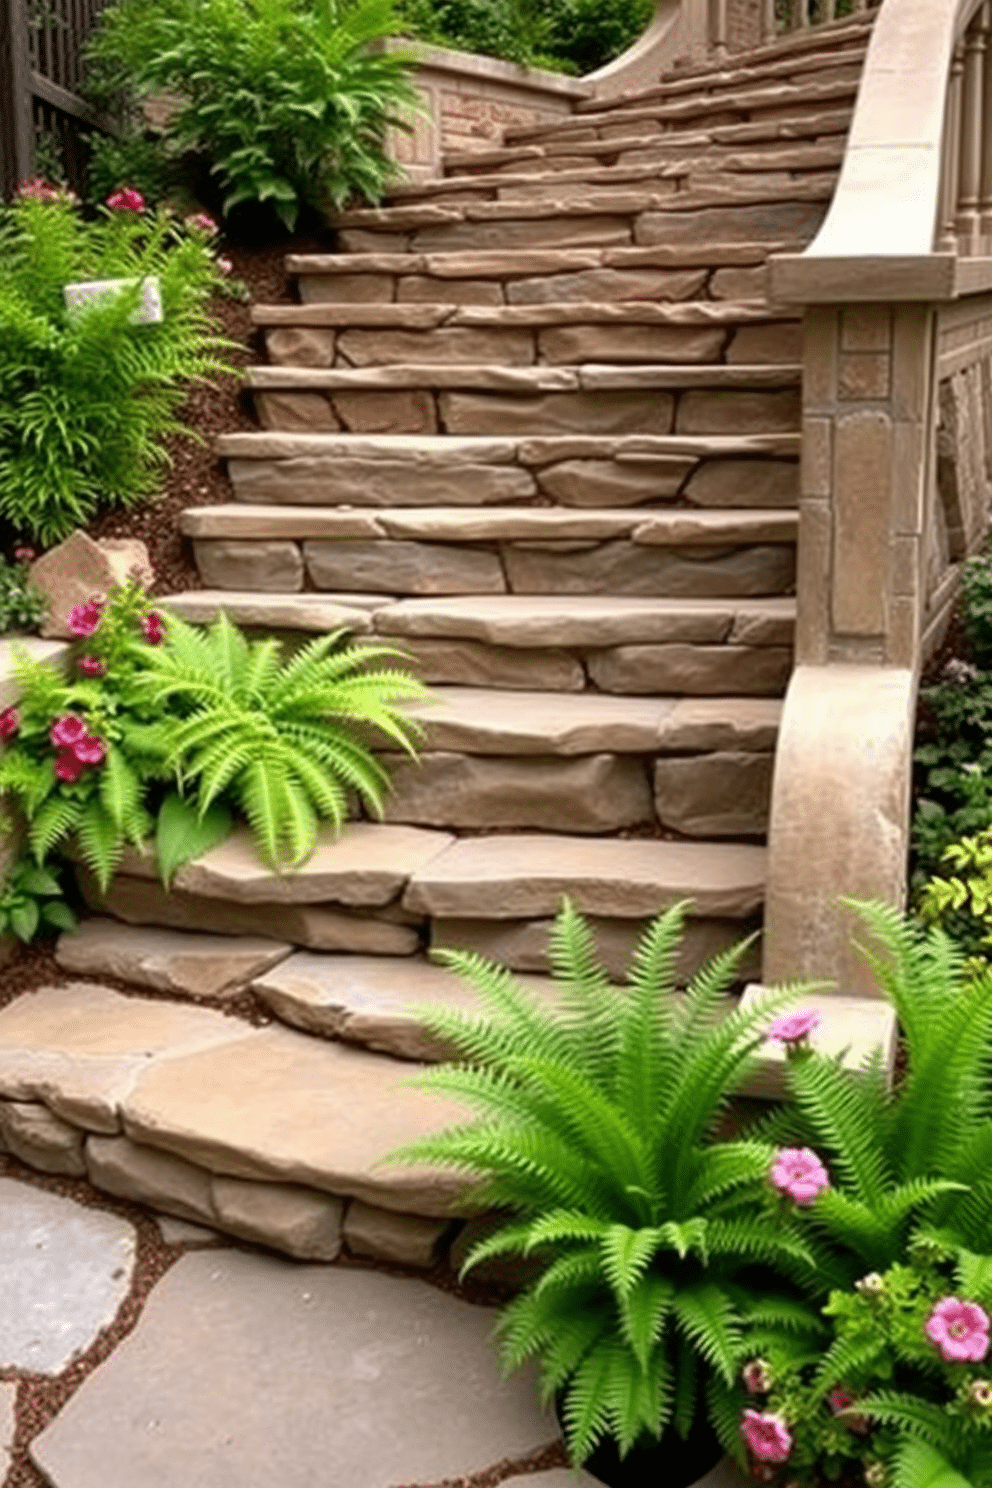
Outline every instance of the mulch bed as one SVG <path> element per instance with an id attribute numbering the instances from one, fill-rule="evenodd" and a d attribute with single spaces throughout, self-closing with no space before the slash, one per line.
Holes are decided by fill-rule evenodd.
<path id="1" fill-rule="evenodd" d="M 260 340 L 251 323 L 251 303 L 287 303 L 295 299 L 283 265 L 287 253 L 328 252 L 332 243 L 312 236 L 302 236 L 259 247 L 222 244 L 220 251 L 234 262 L 233 279 L 243 281 L 251 298 L 246 302 L 218 294 L 213 305 L 219 333 L 240 346 L 229 355 L 235 371 L 210 384 L 194 387 L 179 417 L 202 434 L 205 442 L 174 438 L 166 443 L 172 463 L 160 498 L 127 512 L 111 511 L 87 528 L 93 537 L 132 537 L 145 541 L 156 576 L 156 592 L 169 593 L 203 587 L 192 559 L 191 544 L 178 533 L 178 514 L 187 507 L 231 502 L 231 488 L 222 464 L 213 453 L 212 440 L 216 434 L 258 429 L 242 387 L 238 369 L 262 359 Z"/>

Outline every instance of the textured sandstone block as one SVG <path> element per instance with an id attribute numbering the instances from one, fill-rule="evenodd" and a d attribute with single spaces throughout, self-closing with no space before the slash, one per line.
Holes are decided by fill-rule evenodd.
<path id="1" fill-rule="evenodd" d="M 214 1219 L 209 1176 L 203 1169 L 166 1152 L 140 1145 L 126 1137 L 93 1137 L 86 1142 L 86 1160 L 89 1177 L 94 1186 L 120 1197 L 151 1205 L 182 1218 L 212 1223 Z"/>
<path id="2" fill-rule="evenodd" d="M 447 304 L 474 304 L 497 305 L 504 303 L 503 286 L 497 281 L 482 279 L 460 279 L 449 278 L 443 281 L 428 275 L 405 275 L 397 281 L 396 296 L 398 302 L 426 302 L 435 303 L 442 301 Z"/>
<path id="3" fill-rule="evenodd" d="M 705 460 L 690 477 L 684 493 L 689 502 L 708 507 L 793 507 L 798 504 L 799 486 L 799 467 L 795 461 L 755 459 Z"/>
<path id="4" fill-rule="evenodd" d="M 687 391 L 680 397 L 675 426 L 676 433 L 723 435 L 737 433 L 791 432 L 799 428 L 801 413 L 801 401 L 798 388 L 774 391 Z"/>
<path id="5" fill-rule="evenodd" d="M 221 589 L 272 592 L 297 592 L 303 588 L 304 566 L 299 546 L 294 542 L 266 540 L 259 541 L 199 539 L 194 541 L 195 558 L 201 576 L 208 587 Z"/>
<path id="6" fill-rule="evenodd" d="M 772 363 L 795 364 L 802 361 L 802 328 L 800 323 L 794 321 L 761 325 L 742 326 L 736 331 L 727 352 L 727 360 L 731 363 Z"/>
<path id="7" fill-rule="evenodd" d="M 47 608 L 41 631 L 43 637 L 69 639 L 68 618 L 73 607 L 96 595 L 108 596 L 127 581 L 130 569 L 136 566 L 151 573 L 147 547 L 138 539 L 104 539 L 96 541 L 80 528 L 62 543 L 48 551 L 31 565 L 28 587 L 45 598 Z"/>
<path id="8" fill-rule="evenodd" d="M 302 432 L 340 431 L 341 425 L 328 398 L 319 392 L 270 390 L 254 392 L 254 401 L 262 427 L 277 431 Z"/>
<path id="9" fill-rule="evenodd" d="M 435 434 L 438 428 L 437 414 L 432 394 L 425 389 L 395 390 L 397 391 L 334 391 L 332 402 L 341 424 L 345 429 L 360 433 L 396 433 Z"/>
<path id="10" fill-rule="evenodd" d="M 390 273 L 368 273 L 356 272 L 330 275 L 302 273 L 296 279 L 301 300 L 304 304 L 341 301 L 356 303 L 390 303 L 394 296 L 394 276 Z"/>
<path id="11" fill-rule="evenodd" d="M 536 647 L 527 650 L 482 644 L 471 640 L 414 638 L 403 637 L 401 644 L 406 658 L 417 675 L 429 683 L 530 690 L 539 689 L 557 692 L 577 692 L 585 688 L 585 675 L 580 661 L 565 650 Z"/>
<path id="12" fill-rule="evenodd" d="M 270 361 L 277 365 L 300 367 L 329 367 L 334 364 L 337 329 L 300 326 L 277 326 L 265 328 L 266 351 Z"/>
<path id="13" fill-rule="evenodd" d="M 624 507 L 673 498 L 696 463 L 692 458 L 675 456 L 669 458 L 645 459 L 630 463 L 613 460 L 567 460 L 541 469 L 536 478 L 543 493 L 568 506 Z"/>
<path id="14" fill-rule="evenodd" d="M 84 975 L 107 976 L 141 986 L 198 997 L 222 999 L 235 994 L 254 978 L 291 953 L 292 943 L 247 935 L 235 937 L 124 925 L 110 918 L 84 919 L 75 930 L 59 936 L 55 959 L 66 970 Z"/>
<path id="15" fill-rule="evenodd" d="M 630 392 L 578 393 L 552 393 L 542 397 L 516 398 L 470 393 L 441 393 L 439 401 L 444 427 L 452 433 L 477 434 L 496 433 L 543 434 L 575 432 L 611 434 L 640 433 L 666 434 L 671 432 L 674 402 L 670 394 L 640 395 Z"/>
<path id="16" fill-rule="evenodd" d="M 552 249 L 579 248 L 591 246 L 610 247 L 629 244 L 631 240 L 630 226 L 625 216 L 563 216 L 516 220 L 463 222 L 449 227 L 426 228 L 414 233 L 410 246 L 418 253 L 444 253 L 465 250 L 469 251 L 546 248 Z"/>
<path id="17" fill-rule="evenodd" d="M 259 461 L 239 459 L 230 461 L 230 473 L 237 501 L 324 505 L 343 504 L 365 507 L 501 504 L 531 499 L 537 488 L 532 473 L 508 464 L 421 463 L 400 457 L 391 461 L 331 456 L 324 458 L 318 456 Z"/>
<path id="18" fill-rule="evenodd" d="M 636 300 L 685 300 L 695 298 L 706 282 L 706 270 L 679 271 L 596 268 L 576 273 L 551 275 L 547 277 L 515 280 L 506 286 L 508 303 L 530 303 L 580 301 L 602 302 Z"/>
<path id="19" fill-rule="evenodd" d="M 665 826 L 688 835 L 705 837 L 765 835 L 767 831 L 774 757 L 770 754 L 718 752 L 706 755 L 656 760 L 654 768 L 655 803 L 659 818 Z"/>
<path id="20" fill-rule="evenodd" d="M 504 593 L 505 583 L 499 558 L 495 552 L 446 544 L 385 540 L 371 543 L 351 542 L 326 542 L 315 540 L 304 543 L 304 554 L 310 579 L 317 588 L 342 591 L 355 590 L 379 593 L 431 595 L 438 594 Z"/>
<path id="21" fill-rule="evenodd" d="M 809 242 L 815 234 L 825 214 L 825 206 L 815 202 L 782 202 L 712 207 L 696 211 L 645 213 L 638 218 L 634 236 L 638 245 L 675 244 L 697 245 L 708 242 Z"/>
<path id="22" fill-rule="evenodd" d="M 336 1259 L 341 1251 L 343 1203 L 340 1199 L 295 1185 L 262 1183 L 230 1178 L 214 1177 L 209 1186 L 218 1224 L 224 1230 L 239 1237 L 277 1250 L 301 1260 L 330 1262 Z"/>
<path id="23" fill-rule="evenodd" d="M 504 564 L 510 591 L 519 594 L 586 594 L 713 598 L 778 594 L 791 588 L 795 579 L 795 556 L 789 545 L 750 546 L 728 551 L 712 548 L 646 549 L 633 542 L 620 540 L 601 544 L 590 551 L 577 553 L 528 550 L 517 544 L 504 547 Z"/>
<path id="24" fill-rule="evenodd" d="M 429 1269 L 436 1263 L 444 1238 L 451 1228 L 450 1222 L 408 1214 L 401 1214 L 374 1206 L 355 1199 L 349 1204 L 345 1214 L 343 1229 L 344 1242 L 353 1254 L 421 1269 Z"/>
<path id="25" fill-rule="evenodd" d="M 664 362 L 711 362 L 719 360 L 730 333 L 727 327 L 643 325 L 576 325 L 538 331 L 538 346 L 541 360 L 553 364 L 578 364 L 586 362 L 641 363 Z"/>
<path id="26" fill-rule="evenodd" d="M 667 693 L 753 695 L 779 695 L 785 691 L 792 668 L 792 648 L 768 646 L 714 646 L 674 644 L 622 646 L 592 654 L 587 661 L 589 674 L 594 683 L 605 691 L 623 693 Z"/>
<path id="27" fill-rule="evenodd" d="M 41 1104 L 0 1100 L 0 1150 L 6 1150 L 31 1167 L 47 1173 L 77 1177 L 86 1175 L 86 1164 L 83 1153 L 83 1135 L 76 1127 L 63 1120 Z"/>
<path id="28" fill-rule="evenodd" d="M 341 364 L 359 367 L 408 362 L 449 365 L 463 363 L 495 362 L 507 365 L 526 366 L 536 361 L 533 333 L 526 327 L 496 326 L 492 327 L 455 327 L 421 331 L 389 330 L 347 330 L 337 336 L 337 354 Z"/>

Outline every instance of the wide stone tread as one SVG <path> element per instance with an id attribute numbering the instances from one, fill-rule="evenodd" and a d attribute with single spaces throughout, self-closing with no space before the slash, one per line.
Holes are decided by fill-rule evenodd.
<path id="1" fill-rule="evenodd" d="M 207 624 L 224 612 L 236 624 L 250 628 L 309 631 L 319 633 L 343 629 L 358 634 L 367 633 L 373 627 L 367 608 L 361 606 L 361 595 L 349 595 L 341 599 L 321 593 L 261 593 L 203 589 L 162 597 L 160 603 L 191 624 Z M 380 604 L 385 602 L 380 595 L 373 603 Z"/>
<path id="2" fill-rule="evenodd" d="M 245 369 L 245 383 L 253 391 L 371 390 L 376 392 L 426 388 L 482 391 L 527 396 L 549 393 L 698 388 L 710 389 L 795 386 L 801 382 L 801 367 L 797 364 L 764 363 L 631 365 L 590 363 L 574 367 L 505 367 L 494 365 L 405 364 L 356 368 L 318 368 L 268 365 Z"/>
<path id="3" fill-rule="evenodd" d="M 723 600 L 604 597 L 581 595 L 504 595 L 400 600 L 375 613 L 376 628 L 381 634 L 399 637 L 456 637 L 510 647 L 608 647 L 679 642 L 693 644 L 787 644 L 795 614 L 795 601 L 790 598 Z"/>
<path id="4" fill-rule="evenodd" d="M 771 307 L 764 301 L 686 301 L 567 302 L 500 306 L 474 305 L 367 305 L 344 302 L 325 302 L 306 305 L 257 305 L 252 310 L 253 323 L 264 326 L 367 327 L 421 330 L 500 326 L 535 327 L 578 325 L 630 325 L 721 326 L 798 320 L 798 312 Z M 430 310 L 433 314 L 413 316 L 410 311 Z"/>
<path id="5" fill-rule="evenodd" d="M 740 435 L 502 435 L 439 435 L 314 433 L 306 434 L 266 431 L 222 434 L 214 442 L 218 454 L 227 458 L 270 461 L 325 457 L 335 460 L 377 461 L 435 467 L 521 464 L 530 467 L 574 459 L 638 459 L 682 455 L 700 459 L 741 455 L 796 457 L 800 451 L 800 435 L 791 433 Z"/>
<path id="6" fill-rule="evenodd" d="M 292 953 L 292 944 L 250 935 L 237 937 L 124 925 L 113 919 L 96 918 L 83 920 L 74 930 L 59 937 L 55 959 L 65 970 L 86 976 L 109 977 L 158 990 L 207 999 L 224 999 L 242 990 L 252 980 Z"/>
<path id="7" fill-rule="evenodd" d="M 761 753 L 774 749 L 781 713 L 781 700 L 770 698 L 637 698 L 595 693 L 530 692 L 480 688 L 436 686 L 429 701 L 412 704 L 409 711 L 426 730 L 425 745 L 431 749 L 495 755 L 545 755 L 570 756 L 602 752 L 652 754 L 730 750 Z"/>
<path id="8" fill-rule="evenodd" d="M 760 909 L 764 896 L 766 853 L 760 846 L 632 839 L 594 839 L 554 834 L 523 834 L 462 839 L 437 857 L 408 887 L 404 901 L 409 909 L 452 918 L 529 918 L 556 913 L 565 897 L 584 913 L 623 918 L 652 917 L 675 902 L 691 901 L 690 914 L 743 920 Z"/>
<path id="9" fill-rule="evenodd" d="M 360 252 L 328 254 L 287 255 L 286 268 L 289 274 L 311 278 L 362 275 L 422 276 L 443 280 L 535 277 L 603 268 L 662 268 L 747 266 L 762 264 L 770 253 L 802 249 L 798 242 L 757 242 L 708 240 L 689 244 L 656 245 L 652 247 L 604 247 L 524 249 L 467 249 L 426 253 Z"/>
<path id="10" fill-rule="evenodd" d="M 647 514 L 638 509 L 483 508 L 404 508 L 397 511 L 355 512 L 233 503 L 185 510 L 180 517 L 180 531 L 196 539 L 239 540 L 304 539 L 355 540 L 397 539 L 452 543 L 473 542 L 584 540 L 594 541 L 622 537 L 650 546 L 701 546 L 761 543 L 790 543 L 796 541 L 798 518 L 796 511 L 750 509 L 693 511 L 673 510 Z"/>

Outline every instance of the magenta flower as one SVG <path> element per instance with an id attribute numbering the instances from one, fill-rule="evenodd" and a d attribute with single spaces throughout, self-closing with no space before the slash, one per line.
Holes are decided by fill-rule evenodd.
<path id="1" fill-rule="evenodd" d="M 61 194 L 58 188 L 46 182 L 41 177 L 35 176 L 26 179 L 19 185 L 15 193 L 15 199 L 35 198 L 50 203 L 58 200 Z"/>
<path id="2" fill-rule="evenodd" d="M 23 563 L 27 564 L 33 562 L 37 556 L 35 551 L 31 546 L 23 545 L 14 549 L 14 559 L 19 563 Z"/>
<path id="3" fill-rule="evenodd" d="M 6 741 L 15 737 L 19 730 L 20 724 L 20 716 L 17 709 L 13 707 L 8 707 L 0 711 L 0 739 Z"/>
<path id="4" fill-rule="evenodd" d="M 829 1408 L 835 1416 L 846 1410 L 856 1402 L 857 1397 L 844 1386 L 840 1385 L 830 1390 L 826 1397 Z M 859 1413 L 846 1416 L 845 1423 L 848 1430 L 857 1435 L 868 1435 L 871 1428 L 869 1419 L 864 1415 Z"/>
<path id="5" fill-rule="evenodd" d="M 221 273 L 226 276 L 233 274 L 234 268 L 234 262 L 228 257 L 219 255 L 215 257 L 215 265 Z"/>
<path id="6" fill-rule="evenodd" d="M 780 1464 L 786 1462 L 792 1449 L 793 1439 L 782 1417 L 772 1413 L 762 1413 L 748 1408 L 743 1411 L 740 1426 L 741 1434 L 750 1452 L 761 1462 Z"/>
<path id="7" fill-rule="evenodd" d="M 196 212 L 188 215 L 184 220 L 187 229 L 194 232 L 200 232 L 210 236 L 216 236 L 220 230 L 219 224 L 211 215 L 205 212 Z"/>
<path id="8" fill-rule="evenodd" d="M 166 637 L 165 627 L 159 615 L 154 612 L 150 612 L 142 618 L 141 628 L 146 641 L 155 646 L 162 644 Z"/>
<path id="9" fill-rule="evenodd" d="M 138 189 L 125 187 L 113 192 L 106 200 L 106 206 L 112 210 L 123 210 L 137 214 L 144 212 L 146 205 L 144 197 Z"/>
<path id="10" fill-rule="evenodd" d="M 60 753 L 55 768 L 55 773 L 58 779 L 68 783 L 74 783 L 79 780 L 86 768 L 84 762 L 80 761 L 72 752 L 67 750 Z"/>
<path id="11" fill-rule="evenodd" d="M 100 763 L 105 759 L 106 750 L 103 741 L 93 736 L 87 734 L 74 744 L 71 752 L 80 763 L 88 765 L 95 765 Z"/>
<path id="12" fill-rule="evenodd" d="M 103 675 L 106 670 L 106 663 L 104 659 L 96 655 L 88 654 L 80 658 L 77 664 L 80 672 L 87 676 L 93 677 Z"/>
<path id="13" fill-rule="evenodd" d="M 984 1359 L 989 1350 L 990 1342 L 989 1334 L 990 1320 L 983 1308 L 975 1303 L 961 1300 L 955 1297 L 946 1297 L 936 1303 L 925 1326 L 926 1336 L 937 1348 L 943 1359 L 948 1362 L 978 1362 Z"/>
<path id="14" fill-rule="evenodd" d="M 70 612 L 68 623 L 68 628 L 71 635 L 78 638 L 87 638 L 93 635 L 99 628 L 102 622 L 102 603 L 92 598 L 82 603 L 75 605 Z"/>
<path id="15" fill-rule="evenodd" d="M 65 749 L 72 750 L 78 741 L 86 737 L 88 733 L 85 723 L 78 715 L 69 713 L 57 720 L 50 729 L 49 737 L 52 745 L 59 749 Z"/>
<path id="16" fill-rule="evenodd" d="M 821 1022 L 821 1014 L 813 1008 L 794 1012 L 779 1018 L 771 1023 L 765 1031 L 767 1038 L 789 1045 L 797 1044 L 804 1041 L 817 1029 Z"/>
<path id="17" fill-rule="evenodd" d="M 771 1380 L 768 1365 L 763 1359 L 754 1358 L 744 1365 L 741 1375 L 743 1385 L 749 1394 L 765 1394 L 770 1390 Z"/>
<path id="18" fill-rule="evenodd" d="M 794 1149 L 782 1148 L 777 1151 L 769 1176 L 772 1186 L 792 1198 L 798 1207 L 810 1207 L 822 1191 L 830 1186 L 829 1174 L 817 1154 L 808 1148 Z"/>

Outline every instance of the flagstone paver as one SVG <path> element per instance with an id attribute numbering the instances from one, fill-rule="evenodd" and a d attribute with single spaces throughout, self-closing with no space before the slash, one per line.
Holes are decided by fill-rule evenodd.
<path id="1" fill-rule="evenodd" d="M 123 1219 L 5 1177 L 0 1182 L 0 1365 L 45 1374 L 58 1374 L 111 1323 L 128 1291 L 135 1261 L 136 1234 L 133 1226 Z M 0 1450 L 3 1444 L 3 1418 L 0 1410 Z"/>
<path id="2" fill-rule="evenodd" d="M 491 1336 L 494 1313 L 418 1282 L 373 1272 L 290 1265 L 264 1257 L 230 1251 L 204 1251 L 184 1256 L 152 1291 L 136 1329 L 79 1390 L 32 1446 L 32 1456 L 55 1488 L 312 1488 L 392 1488 L 395 1484 L 432 1483 L 477 1472 L 503 1459 L 518 1460 L 557 1438 L 557 1424 L 537 1410 L 533 1377 L 524 1372 L 502 1381 Z"/>

